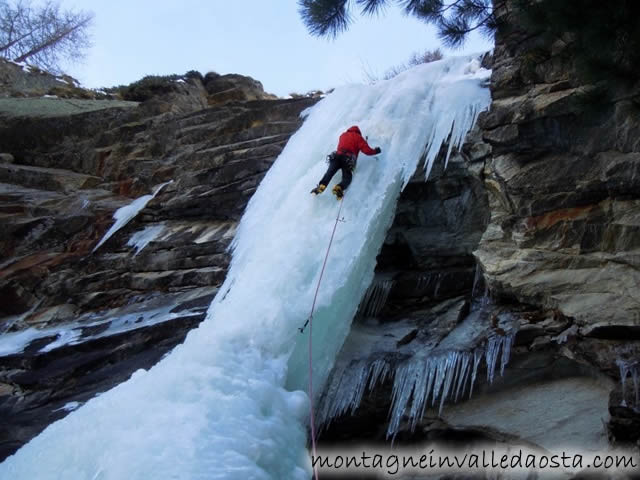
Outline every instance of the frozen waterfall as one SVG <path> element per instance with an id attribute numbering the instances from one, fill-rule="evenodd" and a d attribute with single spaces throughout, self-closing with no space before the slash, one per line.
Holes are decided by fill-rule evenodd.
<path id="1" fill-rule="evenodd" d="M 308 379 L 307 337 L 297 332 L 307 316 L 338 206 L 330 193 L 316 197 L 308 194 L 327 167 L 323 160 L 334 148 L 340 133 L 356 123 L 374 146 L 380 145 L 383 153 L 378 158 L 361 155 L 353 182 L 345 198 L 342 213 L 345 221 L 339 224 L 320 292 L 313 330 L 313 380 L 319 392 L 350 329 L 350 323 L 373 276 L 376 258 L 394 214 L 397 197 L 423 159 L 428 171 L 443 143 L 448 139 L 450 147 L 460 146 L 480 111 L 487 108 L 491 99 L 486 84 L 490 72 L 482 68 L 477 57 L 457 57 L 423 65 L 371 86 L 356 85 L 341 87 L 311 108 L 301 129 L 292 137 L 250 201 L 235 238 L 232 262 L 225 282 L 209 308 L 206 320 L 164 359 L 148 371 L 138 371 L 128 381 L 95 398 L 52 425 L 0 465 L 0 478 L 19 480 L 223 479 L 282 480 L 309 479 L 311 471 L 307 447 L 308 398 L 304 392 Z M 461 388 L 446 376 L 451 391 Z M 466 372 L 470 361 L 463 358 Z"/>

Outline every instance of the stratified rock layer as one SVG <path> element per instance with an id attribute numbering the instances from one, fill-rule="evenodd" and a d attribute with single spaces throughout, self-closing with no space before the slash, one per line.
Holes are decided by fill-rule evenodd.
<path id="1" fill-rule="evenodd" d="M 3 233 L 0 243 L 4 257 L 0 266 L 0 333 L 7 332 L 0 362 L 0 416 L 9 423 L 0 433 L 0 459 L 7 455 L 78 403 L 123 381 L 137 368 L 149 368 L 203 319 L 207 307 L 225 276 L 229 260 L 228 248 L 246 204 L 270 166 L 301 122 L 299 114 L 316 100 L 268 100 L 259 83 L 243 76 L 217 76 L 206 83 L 213 90 L 236 92 L 228 98 L 207 102 L 207 92 L 199 79 L 177 82 L 174 89 L 139 104 L 103 100 L 98 110 L 74 98 L 79 114 L 58 107 L 39 109 L 38 99 L 10 99 L 14 102 L 30 101 L 28 110 L 21 106 L 1 112 L 0 139 L 3 154 L 0 166 L 0 221 Z M 94 252 L 95 246 L 114 222 L 113 214 L 161 185 L 166 184 L 144 208 Z M 9 343 L 20 331 L 33 341 Z"/>
<path id="2" fill-rule="evenodd" d="M 640 119 L 637 108 L 638 89 L 610 88 L 610 101 L 592 105 L 585 94 L 592 88 L 575 71 L 572 60 L 562 55 L 562 42 L 556 43 L 545 52 L 536 51 L 540 59 L 532 68 L 530 52 L 534 50 L 535 32 L 512 30 L 497 37 L 492 80 L 493 103 L 490 112 L 480 120 L 485 141 L 491 145 L 493 154 L 485 166 L 485 184 L 490 206 L 491 219 L 475 253 L 490 289 L 499 299 L 524 303 L 544 311 L 553 311 L 555 318 L 570 322 L 564 335 L 556 339 L 559 343 L 568 342 L 558 353 L 619 382 L 619 362 L 636 366 L 640 360 L 640 311 L 638 239 L 640 224 L 640 181 L 637 173 L 640 166 Z M 613 442 L 637 442 L 639 435 L 616 427 L 626 417 L 638 419 L 638 402 L 635 398 L 622 409 L 610 408 L 609 433 Z M 611 404 L 620 406 L 619 385 L 611 390 Z M 545 340 L 541 337 L 534 341 L 532 349 L 544 348 Z"/>

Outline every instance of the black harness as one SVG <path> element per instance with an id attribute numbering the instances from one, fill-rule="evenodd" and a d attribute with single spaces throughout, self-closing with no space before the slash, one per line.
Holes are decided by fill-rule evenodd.
<path id="1" fill-rule="evenodd" d="M 343 151 L 341 152 L 335 151 L 327 156 L 327 162 L 330 163 L 333 161 L 336 161 L 343 165 L 351 171 L 354 171 L 356 166 L 357 160 L 356 156 L 349 152 Z"/>

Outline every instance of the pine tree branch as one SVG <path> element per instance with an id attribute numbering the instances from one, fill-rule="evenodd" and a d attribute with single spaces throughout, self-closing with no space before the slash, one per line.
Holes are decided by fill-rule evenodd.
<path id="1" fill-rule="evenodd" d="M 442 0 L 395 0 L 407 14 L 415 16 L 438 27 L 440 36 L 449 45 L 458 46 L 463 42 L 466 34 L 472 30 L 482 29 L 483 33 L 491 35 L 493 31 L 492 27 L 496 24 L 493 15 L 493 0 L 455 0 L 446 2 Z M 310 33 L 317 36 L 335 36 L 346 29 L 351 21 L 348 10 L 350 0 L 298 0 L 300 14 Z M 354 0 L 361 8 L 361 13 L 365 15 L 375 14 L 394 0 Z M 498 5 L 505 0 L 494 0 Z"/>
<path id="2" fill-rule="evenodd" d="M 300 13 L 306 26 L 311 34 L 317 36 L 329 36 L 333 37 L 347 29 L 348 25 L 351 21 L 346 8 L 347 4 L 347 0 L 299 0 L 298 4 Z"/>
<path id="3" fill-rule="evenodd" d="M 387 0 L 356 0 L 357 4 L 362 6 L 361 12 L 365 15 L 375 15 L 379 13 L 384 7 Z"/>

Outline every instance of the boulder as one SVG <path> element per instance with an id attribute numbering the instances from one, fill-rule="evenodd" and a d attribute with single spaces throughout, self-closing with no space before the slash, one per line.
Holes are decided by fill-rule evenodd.
<path id="1" fill-rule="evenodd" d="M 235 101 L 243 101 L 273 99 L 278 98 L 273 95 L 265 92 L 261 83 L 253 78 L 246 76 L 234 74 L 219 75 L 213 72 L 209 72 L 204 78 L 204 86 L 208 95 L 207 100 L 209 105 L 215 105 Z"/>
<path id="2" fill-rule="evenodd" d="M 36 67 L 24 64 L 17 64 L 4 58 L 0 58 L 0 97 L 28 97 L 41 96 L 46 94 L 53 88 L 69 88 L 77 85 L 77 81 L 68 76 L 62 77 L 58 77 Z"/>

